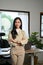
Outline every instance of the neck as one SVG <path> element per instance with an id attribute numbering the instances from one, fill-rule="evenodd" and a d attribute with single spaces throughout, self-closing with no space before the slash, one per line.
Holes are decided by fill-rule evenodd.
<path id="1" fill-rule="evenodd" d="M 21 28 L 17 28 L 15 29 L 19 29 Z"/>

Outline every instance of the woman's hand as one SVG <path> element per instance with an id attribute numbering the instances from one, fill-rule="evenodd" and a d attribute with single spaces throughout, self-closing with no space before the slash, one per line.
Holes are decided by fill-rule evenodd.
<path id="1" fill-rule="evenodd" d="M 10 42 L 17 43 L 16 39 L 9 39 Z"/>
<path id="2" fill-rule="evenodd" d="M 17 43 L 21 43 L 22 42 L 18 40 Z"/>
<path id="3" fill-rule="evenodd" d="M 12 42 L 14 43 L 18 43 L 16 39 L 13 39 Z"/>
<path id="4" fill-rule="evenodd" d="M 18 40 L 17 42 L 18 46 L 22 46 L 21 41 Z"/>
<path id="5" fill-rule="evenodd" d="M 8 41 L 15 43 L 19 46 L 23 45 L 20 43 L 22 42 L 18 40 L 18 41 L 15 39 L 11 39 Z"/>

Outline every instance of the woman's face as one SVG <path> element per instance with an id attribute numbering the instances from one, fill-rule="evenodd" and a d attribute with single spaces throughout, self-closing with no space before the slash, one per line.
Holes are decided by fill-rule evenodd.
<path id="1" fill-rule="evenodd" d="M 21 24 L 20 20 L 18 18 L 15 23 L 16 28 L 20 28 Z"/>

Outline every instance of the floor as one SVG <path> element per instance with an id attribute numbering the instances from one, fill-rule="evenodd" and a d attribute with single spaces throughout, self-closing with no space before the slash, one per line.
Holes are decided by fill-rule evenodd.
<path id="1" fill-rule="evenodd" d="M 8 63 L 4 64 L 0 64 L 1 65 L 12 65 Z M 43 63 L 39 63 L 36 65 L 43 65 Z"/>
<path id="2" fill-rule="evenodd" d="M 5 64 L 0 64 L 1 65 L 12 65 L 8 63 L 3 63 Z"/>
<path id="3" fill-rule="evenodd" d="M 4 64 L 0 64 L 1 65 L 12 65 L 8 63 Z M 43 65 L 43 63 L 39 63 L 36 65 Z"/>
<path id="4" fill-rule="evenodd" d="M 25 59 L 26 59 L 24 63 L 24 65 L 31 65 L 31 64 L 29 64 L 30 60 L 28 60 L 27 55 Z M 11 65 L 10 63 L 7 62 L 3 64 L 0 64 L 0 65 Z M 36 65 L 43 65 L 43 63 L 41 62 Z M 0 62 L 2 63 L 6 61 L 6 58 L 5 61 L 3 61 L 3 59 Z M 11 62 L 11 60 L 9 59 L 7 61 L 10 61 Z M 27 61 L 26 61 L 27 60 Z M 3 61 L 3 62 L 2 62 Z"/>

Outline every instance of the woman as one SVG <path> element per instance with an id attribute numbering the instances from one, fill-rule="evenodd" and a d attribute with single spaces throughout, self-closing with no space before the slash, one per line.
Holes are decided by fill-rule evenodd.
<path id="1" fill-rule="evenodd" d="M 11 32 L 10 32 L 8 36 L 8 40 L 11 46 L 11 55 L 12 61 L 12 65 L 23 65 L 25 53 L 24 46 L 22 46 L 26 44 L 28 40 L 26 36 L 24 31 L 22 29 L 22 20 L 18 17 L 17 16 L 14 20 L 13 24 L 13 28 Z"/>

